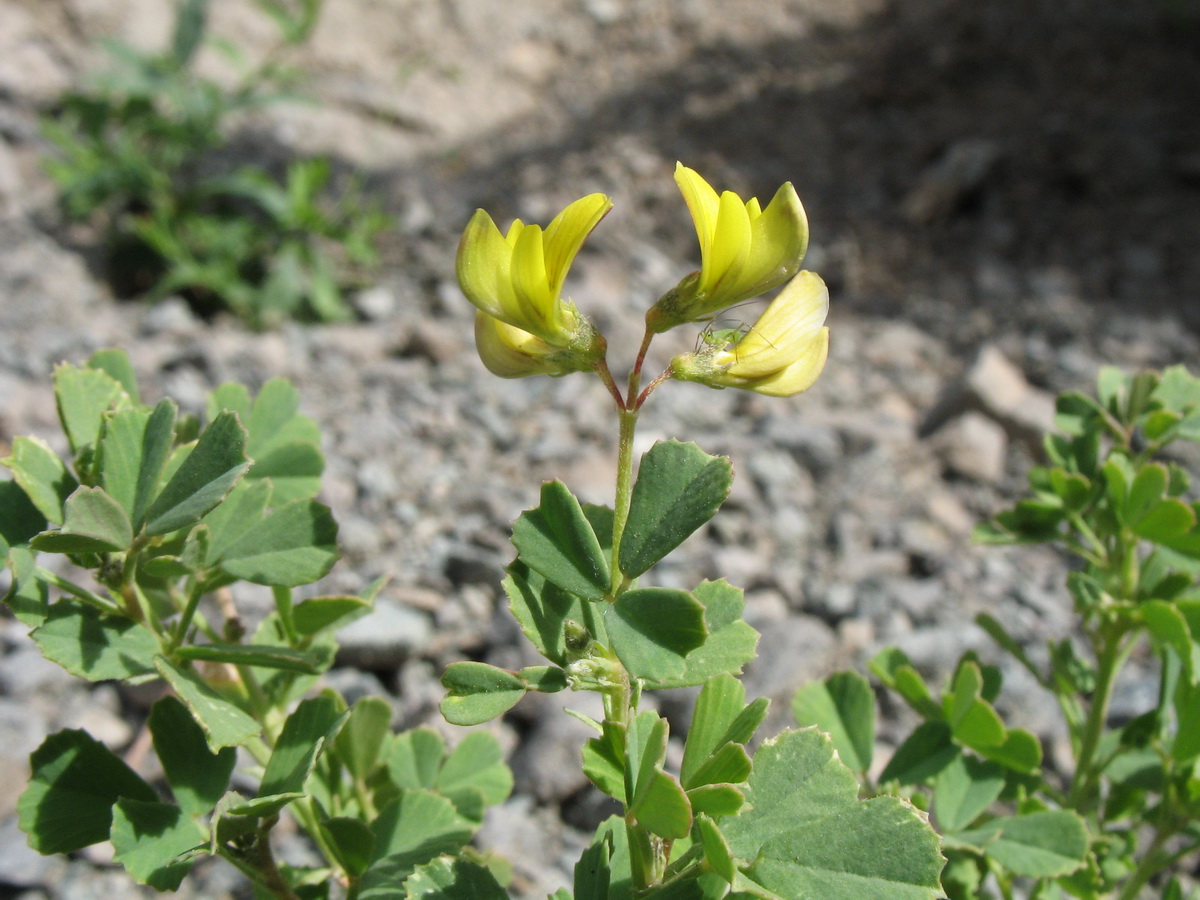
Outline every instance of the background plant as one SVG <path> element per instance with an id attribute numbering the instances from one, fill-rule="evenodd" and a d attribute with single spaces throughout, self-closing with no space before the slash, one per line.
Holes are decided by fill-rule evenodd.
<path id="1" fill-rule="evenodd" d="M 321 578 L 337 560 L 336 526 L 328 509 L 314 500 L 323 468 L 319 430 L 298 408 L 298 393 L 285 379 L 271 380 L 254 398 L 242 385 L 226 384 L 211 393 L 203 420 L 181 414 L 171 399 L 144 405 L 124 353 L 104 350 L 82 367 L 63 364 L 54 373 L 56 400 L 70 455 L 64 460 L 42 439 L 18 436 L 5 463 L 14 478 L 0 482 L 0 551 L 6 555 L 12 582 L 5 600 L 46 657 L 88 681 L 161 682 L 164 691 L 146 721 L 166 782 L 152 785 L 85 730 L 65 730 L 49 736 L 31 757 L 32 780 L 17 805 L 20 825 L 40 853 L 67 853 L 108 839 L 131 876 L 159 890 L 175 890 L 197 859 L 216 854 L 241 869 L 264 896 L 324 897 L 335 880 L 348 896 L 404 897 L 406 879 L 418 885 L 438 878 L 470 840 L 487 806 L 505 799 L 513 783 L 493 737 L 472 733 L 451 750 L 428 728 L 393 735 L 391 705 L 372 696 L 350 704 L 318 681 L 335 657 L 337 627 L 370 611 L 379 582 L 361 596 L 318 596 L 296 602 L 292 590 Z M 270 834 L 283 814 L 294 816 L 325 858 L 319 866 L 294 869 L 276 860 Z M 231 586 L 240 581 L 266 586 L 274 596 L 275 610 L 250 631 L 238 612 Z M 507 872 L 497 860 L 487 860 L 502 880 Z"/>
<path id="2" fill-rule="evenodd" d="M 1020 884 L 1028 897 L 1137 898 L 1153 883 L 1157 896 L 1183 900 L 1182 862 L 1200 849 L 1200 589 L 1200 505 L 1194 499 L 1184 446 L 1200 441 L 1200 382 L 1181 367 L 1129 376 L 1111 367 L 1101 370 L 1095 397 L 1072 391 L 1057 398 L 1058 433 L 1045 438 L 1046 464 L 1029 472 L 1031 494 L 976 533 L 984 543 L 1050 543 L 1077 562 L 1064 585 L 1078 617 L 1078 634 L 1049 641 L 1043 660 L 1021 647 L 996 616 L 982 615 L 978 623 L 1058 704 L 1070 743 L 1071 767 L 1060 773 L 1046 765 L 1036 736 L 1005 724 L 995 704 L 1002 693 L 1001 669 L 968 654 L 962 657 L 941 693 L 935 694 L 898 649 L 885 650 L 872 661 L 871 670 L 887 689 L 897 694 L 923 719 L 865 790 L 869 793 L 901 792 L 927 805 L 947 847 L 948 865 L 942 881 L 951 898 L 1014 897 Z M 865 678 L 843 672 L 799 691 L 793 707 L 800 724 L 816 724 L 832 733 L 841 757 L 865 778 L 872 765 L 874 702 Z M 1126 721 L 1113 721 L 1109 704 L 1128 661 L 1137 653 L 1156 661 L 1156 704 Z"/>
<path id="3" fill-rule="evenodd" d="M 45 133 L 57 150 L 46 164 L 60 191 L 62 209 L 70 217 L 95 222 L 103 232 L 109 278 L 118 293 L 158 298 L 180 292 L 203 313 L 226 307 L 255 326 L 270 326 L 288 317 L 329 321 L 350 316 L 341 292 L 356 271 L 375 262 L 374 239 L 388 224 L 381 212 L 364 203 L 356 181 L 333 184 L 329 159 L 301 159 L 277 173 L 259 165 L 235 165 L 230 139 L 239 115 L 294 95 L 297 73 L 286 64 L 287 55 L 308 40 L 319 18 L 321 0 L 258 0 L 258 5 L 277 23 L 279 40 L 256 64 L 247 65 L 242 47 L 207 35 L 209 0 L 178 0 L 171 44 L 162 50 L 148 53 L 114 41 L 106 45 L 114 66 L 89 89 L 66 94 L 56 115 L 45 122 Z M 197 72 L 198 53 L 211 46 L 242 71 L 229 87 Z M 339 199 L 327 196 L 336 186 Z"/>

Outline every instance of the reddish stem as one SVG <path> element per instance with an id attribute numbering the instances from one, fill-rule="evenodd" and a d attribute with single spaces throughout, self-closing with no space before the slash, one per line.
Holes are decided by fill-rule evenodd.
<path id="1" fill-rule="evenodd" d="M 669 367 L 647 385 L 638 396 L 631 408 L 636 410 L 641 408 L 646 401 L 653 390 L 664 381 L 669 379 L 672 375 L 671 369 Z"/>
<path id="2" fill-rule="evenodd" d="M 624 411 L 627 407 L 626 402 L 617 386 L 605 359 L 603 358 L 595 363 L 594 369 L 616 402 L 618 409 Z"/>

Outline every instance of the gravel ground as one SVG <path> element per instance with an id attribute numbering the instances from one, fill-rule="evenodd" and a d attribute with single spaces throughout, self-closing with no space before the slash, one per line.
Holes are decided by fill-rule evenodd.
<path id="1" fill-rule="evenodd" d="M 156 0 L 0 0 L 0 452 L 17 435 L 35 433 L 59 445 L 49 374 L 53 364 L 113 345 L 129 351 L 149 400 L 168 395 L 196 411 L 207 390 L 231 378 L 256 386 L 277 374 L 292 378 L 326 438 L 325 501 L 335 509 L 344 556 L 321 590 L 359 590 L 384 572 L 393 577 L 368 628 L 352 631 L 330 680 L 351 697 L 380 693 L 395 702 L 397 726 L 436 723 L 443 666 L 466 657 L 514 667 L 534 661 L 503 610 L 498 586 L 512 518 L 535 502 L 540 481 L 561 477 L 587 501 L 608 502 L 615 459 L 615 416 L 600 384 L 581 376 L 508 382 L 489 377 L 473 354 L 470 308 L 452 281 L 456 236 L 474 207 L 543 222 L 573 198 L 601 189 L 618 203 L 577 261 L 567 289 L 614 347 L 614 371 L 628 365 L 645 307 L 696 264 L 694 235 L 669 173 L 678 157 L 720 186 L 769 196 L 780 181 L 793 179 L 809 211 L 814 240 L 806 265 L 824 274 L 833 291 L 831 360 L 817 387 L 788 401 L 668 383 L 647 406 L 640 439 L 679 437 L 732 457 L 738 478 L 726 509 L 651 577 L 669 586 L 721 575 L 746 588 L 749 620 L 764 632 L 760 658 L 746 671 L 749 691 L 774 697 L 779 727 L 796 686 L 898 644 L 935 680 L 969 647 L 995 658 L 972 617 L 988 610 L 1037 652 L 1072 627 L 1060 558 L 1042 551 L 975 548 L 969 530 L 1019 491 L 1056 391 L 1090 386 L 1099 365 L 1162 366 L 1197 360 L 1200 215 L 1197 24 L 1185 5 L 1121 2 L 789 0 L 766 4 L 712 0 L 542 0 L 499 6 L 480 0 L 332 0 L 306 58 L 317 104 L 279 109 L 246 124 L 246 143 L 275 160 L 318 150 L 365 171 L 396 220 L 376 283 L 356 297 L 357 323 L 254 334 L 223 318 L 200 320 L 178 299 L 153 307 L 113 301 L 86 234 L 61 226 L 43 174 L 37 116 L 96 65 L 92 41 L 105 33 L 153 46 L 167 27 Z M 480 840 L 515 859 L 522 894 L 553 891 L 604 808 L 578 771 L 579 723 L 558 713 L 559 696 L 530 698 L 496 726 L 516 769 L 518 793 L 487 822 Z M 0 766 L 27 773 L 27 755 L 49 731 L 84 726 L 121 753 L 138 754 L 144 706 L 114 685 L 84 686 L 40 658 L 19 623 L 0 617 Z M 12 815 L 22 778 L 0 783 L 0 898 L 137 897 L 138 889 L 99 852 L 45 859 L 26 849 Z M 1004 695 L 1014 720 L 1057 742 L 1051 701 L 1013 669 Z M 227 866 L 210 865 L 183 886 L 185 896 L 222 897 L 243 890 Z M 247 1 L 226 0 L 216 21 L 257 46 L 267 40 Z M 1116 700 L 1117 715 L 1144 702 L 1132 677 Z M 661 696 L 663 712 L 685 722 L 688 696 Z M 695 338 L 685 335 L 655 345 L 659 363 Z M 270 599 L 247 590 L 237 600 L 250 614 Z M 892 708 L 880 742 L 895 738 L 899 711 Z"/>

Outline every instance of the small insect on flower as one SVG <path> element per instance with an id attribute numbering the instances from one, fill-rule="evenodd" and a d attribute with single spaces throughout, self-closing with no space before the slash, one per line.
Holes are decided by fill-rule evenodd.
<path id="1" fill-rule="evenodd" d="M 784 288 L 752 326 L 718 330 L 704 329 L 695 352 L 674 357 L 670 369 L 673 378 L 703 383 L 715 388 L 734 387 L 774 396 L 789 396 L 805 390 L 813 384 L 823 368 L 828 350 L 828 329 L 824 324 L 828 308 L 828 292 L 822 280 L 812 272 L 801 272 Z"/>
<path id="2" fill-rule="evenodd" d="M 710 347 L 724 347 L 738 342 L 748 333 L 748 326 L 740 325 L 732 328 L 714 329 L 710 325 L 700 332 L 697 337 L 696 352 L 700 350 L 702 345 Z"/>

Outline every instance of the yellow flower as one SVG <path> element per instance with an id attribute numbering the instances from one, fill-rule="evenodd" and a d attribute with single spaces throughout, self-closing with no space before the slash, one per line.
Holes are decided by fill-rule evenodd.
<path id="1" fill-rule="evenodd" d="M 602 194 L 592 194 L 569 205 L 546 228 L 516 220 L 503 236 L 487 212 L 478 209 L 466 227 L 459 246 L 456 263 L 459 285 L 469 300 L 484 313 L 539 338 L 551 347 L 569 348 L 592 332 L 571 302 L 562 300 L 561 293 L 567 272 L 583 241 L 613 205 L 610 199 Z"/>
<path id="2" fill-rule="evenodd" d="M 677 356 L 671 361 L 671 375 L 676 379 L 703 383 L 716 388 L 734 387 L 772 396 L 791 396 L 810 388 L 823 369 L 828 354 L 829 330 L 824 324 L 828 310 L 828 290 L 821 278 L 812 272 L 802 271 L 786 285 L 754 324 L 748 329 L 696 352 Z"/>
<path id="3" fill-rule="evenodd" d="M 657 302 L 647 314 L 647 327 L 653 332 L 660 333 L 683 323 L 707 318 L 717 312 L 777 287 L 796 274 L 808 245 L 808 227 L 805 212 L 791 183 L 784 183 L 764 210 L 755 197 L 746 202 L 729 190 L 720 195 L 694 171 L 677 162 L 675 177 L 690 211 L 697 232 L 701 253 L 701 269 L 685 277 L 676 287 Z"/>

